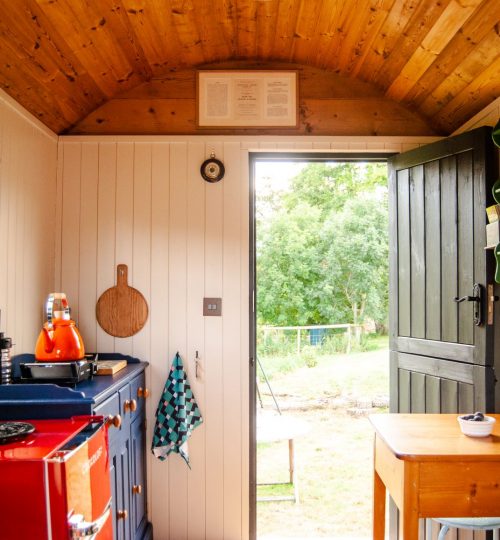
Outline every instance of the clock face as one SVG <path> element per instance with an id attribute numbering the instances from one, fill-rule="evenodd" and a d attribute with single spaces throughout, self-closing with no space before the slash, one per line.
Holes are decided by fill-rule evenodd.
<path id="1" fill-rule="evenodd" d="M 214 183 L 220 181 L 223 177 L 225 173 L 225 169 L 223 163 L 219 160 L 214 158 L 210 158 L 203 162 L 200 171 L 203 178 L 208 182 Z"/>

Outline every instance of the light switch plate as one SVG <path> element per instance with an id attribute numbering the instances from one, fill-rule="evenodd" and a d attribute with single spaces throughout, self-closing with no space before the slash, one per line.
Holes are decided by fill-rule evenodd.
<path id="1" fill-rule="evenodd" d="M 203 316 L 222 316 L 222 298 L 203 298 Z"/>

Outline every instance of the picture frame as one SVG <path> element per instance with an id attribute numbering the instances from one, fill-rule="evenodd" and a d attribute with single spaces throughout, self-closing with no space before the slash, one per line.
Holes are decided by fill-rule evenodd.
<path id="1" fill-rule="evenodd" d="M 298 128 L 298 72 L 294 70 L 275 71 L 259 70 L 236 70 L 232 71 L 210 70 L 198 70 L 197 75 L 197 127 L 202 128 L 224 127 L 231 128 Z"/>

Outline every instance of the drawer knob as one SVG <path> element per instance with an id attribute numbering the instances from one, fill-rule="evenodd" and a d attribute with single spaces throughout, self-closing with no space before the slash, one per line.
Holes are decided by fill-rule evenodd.
<path id="1" fill-rule="evenodd" d="M 107 419 L 107 423 L 111 426 L 117 428 L 118 428 L 121 426 L 122 420 L 121 416 L 118 414 L 114 416 L 113 415 L 109 415 Z"/>
<path id="2" fill-rule="evenodd" d="M 117 518 L 120 519 L 127 519 L 128 515 L 128 514 L 127 510 L 118 510 L 117 513 Z"/>
<path id="3" fill-rule="evenodd" d="M 145 388 L 139 387 L 137 393 L 137 397 L 146 399 L 147 398 L 150 396 L 150 390 L 147 388 Z"/>
<path id="4" fill-rule="evenodd" d="M 142 492 L 142 485 L 133 485 L 132 489 L 132 493 L 137 494 L 141 494 Z"/>
<path id="5" fill-rule="evenodd" d="M 124 409 L 126 413 L 128 411 L 133 412 L 137 410 L 137 401 L 134 399 L 130 400 L 126 400 L 124 403 Z"/>

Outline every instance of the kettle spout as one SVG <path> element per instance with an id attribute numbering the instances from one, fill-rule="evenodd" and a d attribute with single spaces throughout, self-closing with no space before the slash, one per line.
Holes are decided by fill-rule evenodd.
<path id="1" fill-rule="evenodd" d="M 55 342 L 52 338 L 53 332 L 48 330 L 45 325 L 44 325 L 42 329 L 43 340 L 44 344 L 44 349 L 46 353 L 50 353 L 52 352 L 54 348 Z"/>

